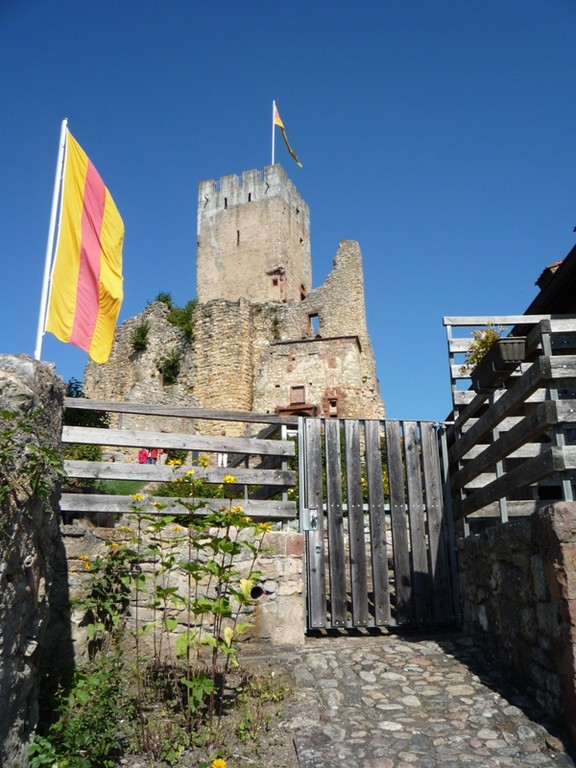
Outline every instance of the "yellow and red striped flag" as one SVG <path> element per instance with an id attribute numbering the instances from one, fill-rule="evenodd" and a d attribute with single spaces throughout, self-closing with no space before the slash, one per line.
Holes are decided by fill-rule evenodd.
<path id="1" fill-rule="evenodd" d="M 298 166 L 302 167 L 302 164 L 299 160 L 297 156 L 291 147 L 288 141 L 284 125 L 276 105 L 274 101 L 273 106 L 273 124 L 279 126 L 287 149 L 289 153 L 298 165 Z"/>
<path id="2" fill-rule="evenodd" d="M 96 363 L 104 363 L 108 360 L 112 346 L 115 328 L 123 297 L 122 252 L 124 225 L 112 197 L 92 163 L 71 134 L 67 131 L 64 175 L 61 206 L 61 219 L 52 277 L 46 329 L 62 341 L 84 349 Z"/>

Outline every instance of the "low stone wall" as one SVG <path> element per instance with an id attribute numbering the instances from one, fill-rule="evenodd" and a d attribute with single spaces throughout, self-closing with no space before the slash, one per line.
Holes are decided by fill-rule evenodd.
<path id="1" fill-rule="evenodd" d="M 563 502 L 548 506 L 528 519 L 496 526 L 460 541 L 458 551 L 464 625 L 465 631 L 481 636 L 500 662 L 553 719 L 562 722 L 576 741 L 576 502 Z"/>
<path id="2" fill-rule="evenodd" d="M 249 620 L 253 626 L 240 638 L 245 641 L 267 642 L 275 646 L 304 644 L 303 567 L 303 534 L 290 530 L 265 532 L 262 542 L 262 550 L 253 566 L 261 574 L 252 591 L 254 601 L 247 615 L 239 616 L 240 621 Z M 62 526 L 62 536 L 66 554 L 66 567 L 71 603 L 86 596 L 90 575 L 87 565 L 98 557 L 106 557 L 111 543 L 123 543 L 130 535 L 124 526 L 113 528 L 98 528 L 76 523 Z M 150 606 L 153 600 L 142 593 L 137 599 L 134 595 L 128 611 L 128 637 L 133 636 L 137 615 L 140 626 L 159 617 Z M 72 611 L 71 633 L 76 661 L 81 664 L 87 653 L 86 636 L 82 613 Z M 181 543 L 175 546 L 174 541 L 168 550 L 176 562 L 188 559 L 187 542 L 183 537 Z M 181 595 L 186 593 L 186 585 L 183 575 L 174 570 L 168 577 L 171 586 L 176 587 Z M 150 587 L 157 564 L 144 558 L 140 565 Z M 173 608 L 169 613 L 177 619 L 179 626 L 174 636 L 186 629 L 186 610 Z M 236 568 L 242 573 L 252 566 L 252 557 L 247 553 L 236 561 Z"/>

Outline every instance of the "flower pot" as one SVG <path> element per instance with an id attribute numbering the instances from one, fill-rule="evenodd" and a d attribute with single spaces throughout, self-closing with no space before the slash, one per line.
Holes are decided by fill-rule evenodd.
<path id="1" fill-rule="evenodd" d="M 480 393 L 489 392 L 500 387 L 509 376 L 525 358 L 525 337 L 505 337 L 497 340 L 480 361 L 470 374 L 474 389 Z"/>

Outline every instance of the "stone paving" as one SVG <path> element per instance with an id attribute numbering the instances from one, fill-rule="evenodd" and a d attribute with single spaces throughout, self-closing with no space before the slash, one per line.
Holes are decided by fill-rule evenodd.
<path id="1" fill-rule="evenodd" d="M 274 651 L 266 657 L 288 670 L 294 681 L 293 696 L 281 713 L 281 722 L 275 725 L 292 731 L 300 768 L 364 768 L 435 768 L 439 766 L 554 766 L 567 767 L 576 765 L 569 753 L 570 746 L 560 733 L 548 729 L 545 719 L 529 699 L 509 686 L 473 640 L 458 636 L 439 636 L 434 639 L 386 635 L 308 639 L 304 647 L 285 652 Z"/>

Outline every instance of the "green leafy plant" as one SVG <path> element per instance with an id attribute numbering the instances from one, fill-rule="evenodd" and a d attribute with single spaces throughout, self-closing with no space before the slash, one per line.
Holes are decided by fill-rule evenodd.
<path id="1" fill-rule="evenodd" d="M 131 343 L 132 349 L 136 352 L 144 351 L 148 347 L 149 341 L 149 335 L 150 325 L 147 320 L 142 320 L 133 330 L 131 336 Z"/>
<path id="2" fill-rule="evenodd" d="M 170 292 L 163 291 L 158 293 L 154 300 L 156 302 L 164 303 L 170 309 L 172 309 L 174 305 L 172 297 Z"/>
<path id="3" fill-rule="evenodd" d="M 54 486 L 58 479 L 65 475 L 59 450 L 44 444 L 42 432 L 38 431 L 41 412 L 35 412 L 24 415 L 20 412 L 4 411 L 0 413 L 0 537 L 9 536 L 8 520 L 14 518 L 24 496 L 34 494 L 47 503 Z"/>
<path id="4" fill-rule="evenodd" d="M 60 690 L 56 698 L 56 708 L 59 715 L 58 720 L 50 726 L 46 737 L 37 735 L 34 739 L 29 750 L 31 768 L 51 768 L 55 765 L 71 768 L 114 768 L 119 754 L 118 722 L 130 714 L 121 696 L 122 682 L 125 671 L 119 655 L 102 655 L 97 657 L 86 667 L 77 669 L 69 691 Z"/>
<path id="5" fill-rule="evenodd" d="M 169 292 L 159 292 L 154 301 L 164 303 L 170 311 L 167 316 L 167 320 L 173 325 L 181 329 L 184 333 L 185 341 L 190 342 L 194 339 L 195 314 L 198 302 L 196 298 L 189 301 L 182 307 L 177 306 L 174 302 Z"/>
<path id="6" fill-rule="evenodd" d="M 173 350 L 158 363 L 158 371 L 162 374 L 165 384 L 174 384 L 178 379 L 181 367 L 182 354 L 178 350 Z"/>
<path id="7" fill-rule="evenodd" d="M 117 764 L 121 748 L 145 753 L 152 761 L 175 765 L 188 747 L 203 748 L 216 739 L 224 704 L 240 694 L 247 740 L 254 739 L 265 721 L 256 708 L 247 709 L 249 695 L 265 701 L 269 694 L 266 685 L 258 691 L 254 682 L 226 687 L 226 678 L 232 668 L 238 676 L 238 640 L 249 627 L 253 587 L 260 576 L 255 567 L 269 523 L 254 523 L 231 498 L 237 481 L 231 474 L 223 478 L 222 504 L 214 511 L 194 497 L 198 487 L 195 469 L 183 468 L 176 460 L 172 465 L 176 481 L 182 490 L 189 488 L 180 500 L 184 515 L 167 514 L 163 504 L 155 501 L 153 506 L 142 494 L 134 494 L 129 524 L 119 526 L 104 553 L 92 559 L 81 554 L 87 576 L 86 595 L 74 605 L 82 614 L 89 644 L 90 664 L 76 673 L 70 687 L 58 694 L 56 704 L 58 718 L 45 734 L 36 737 L 29 753 L 33 768 L 58 765 L 68 768 L 105 768 Z M 130 636 L 135 644 L 133 662 L 129 662 L 124 650 Z M 211 765 L 227 765 L 219 757 Z"/>
<path id="8" fill-rule="evenodd" d="M 496 328 L 490 324 L 484 329 L 477 329 L 471 332 L 473 339 L 468 348 L 466 355 L 466 363 L 461 368 L 461 373 L 465 373 L 470 370 L 476 367 L 486 354 L 491 347 L 501 338 L 503 328 Z"/>
<path id="9" fill-rule="evenodd" d="M 187 342 L 192 341 L 194 337 L 195 319 L 195 315 L 197 304 L 197 300 L 195 299 L 188 302 L 181 308 L 173 305 L 168 315 L 167 321 L 179 328 L 184 332 L 184 336 Z"/>

